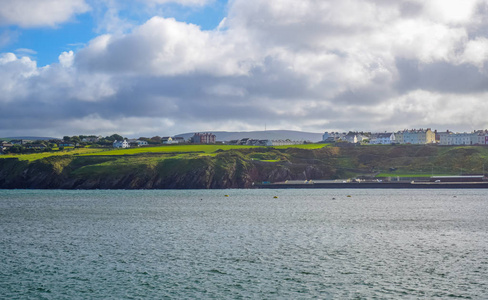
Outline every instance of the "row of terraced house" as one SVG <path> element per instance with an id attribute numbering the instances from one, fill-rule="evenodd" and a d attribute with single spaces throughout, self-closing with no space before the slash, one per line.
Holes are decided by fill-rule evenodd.
<path id="1" fill-rule="evenodd" d="M 351 132 L 347 133 L 331 132 L 325 132 L 323 136 L 323 142 L 341 142 L 358 143 L 381 144 L 428 144 L 451 145 L 488 145 L 488 130 L 480 130 L 472 132 L 455 133 L 448 130 L 444 132 L 433 131 L 429 128 L 425 129 L 418 129 L 404 130 L 396 132 L 373 133 L 367 132 Z"/>

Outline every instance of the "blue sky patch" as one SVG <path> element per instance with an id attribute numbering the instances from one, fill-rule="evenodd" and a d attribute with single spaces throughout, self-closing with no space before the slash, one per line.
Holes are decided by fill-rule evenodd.
<path id="1" fill-rule="evenodd" d="M 84 47 L 90 40 L 101 34 L 108 33 L 101 30 L 97 20 L 103 19 L 102 15 L 108 12 L 106 6 L 103 10 L 95 10 L 82 14 L 76 16 L 72 21 L 53 27 L 29 28 L 21 28 L 16 26 L 0 27 L 0 33 L 8 34 L 12 36 L 11 41 L 2 47 L 0 47 L 0 52 L 10 52 L 15 53 L 19 56 L 28 56 L 37 61 L 39 67 L 58 62 L 58 57 L 62 52 L 71 50 L 75 52 L 79 49 Z M 174 18 L 178 21 L 195 24 L 201 27 L 202 30 L 210 30 L 215 29 L 226 15 L 227 4 L 227 0 L 219 0 L 202 7 L 188 7 L 175 4 L 168 4 L 158 7 L 153 11 L 146 9 L 137 10 L 137 6 L 132 3 L 120 6 L 122 10 L 118 11 L 118 18 L 129 22 L 135 25 L 139 25 L 144 23 L 153 16 L 158 15 L 167 18 Z"/>

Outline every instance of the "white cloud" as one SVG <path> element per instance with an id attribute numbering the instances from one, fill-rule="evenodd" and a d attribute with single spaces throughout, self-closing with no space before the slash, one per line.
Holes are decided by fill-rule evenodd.
<path id="1" fill-rule="evenodd" d="M 144 24 L 138 27 L 130 34 L 118 36 L 114 35 L 105 35 L 93 40 L 88 47 L 80 51 L 77 56 L 77 62 L 80 67 L 90 70 L 110 73 L 115 72 L 121 72 L 129 74 L 152 75 L 156 76 L 185 74 L 199 72 L 207 73 L 219 76 L 247 74 L 252 67 L 252 53 L 246 52 L 247 47 L 244 42 L 229 36 L 227 32 L 211 31 L 203 31 L 197 26 L 159 17 L 153 17 Z"/>
<path id="2" fill-rule="evenodd" d="M 261 130 L 265 121 L 269 128 L 305 129 L 315 131 L 331 129 L 350 130 L 397 130 L 403 128 L 437 126 L 450 129 L 488 126 L 483 113 L 488 108 L 482 100 L 488 96 L 488 75 L 485 63 L 488 59 L 488 21 L 483 18 L 483 7 L 488 7 L 488 1 L 474 0 L 425 1 L 415 0 L 386 1 L 382 0 L 302 0 L 234 0 L 229 3 L 229 14 L 216 30 L 206 31 L 195 25 L 179 22 L 171 18 L 153 17 L 143 24 L 130 29 L 98 36 L 77 52 L 62 52 L 58 63 L 39 69 L 32 58 L 6 54 L 0 57 L 0 89 L 4 110 L 22 117 L 30 117 L 46 111 L 55 112 L 68 125 L 60 129 L 76 134 L 76 128 L 89 131 L 99 128 L 100 132 L 129 134 L 162 135 L 197 130 Z M 183 5 L 204 5 L 208 1 L 178 1 Z M 145 1 L 146 4 L 163 4 L 169 1 Z M 5 126 L 1 119 L 7 114 L 0 112 L 0 127 Z M 124 21 L 117 16 L 115 23 Z"/>
<path id="3" fill-rule="evenodd" d="M 96 5 L 94 11 L 95 11 L 94 16 L 97 24 L 96 33 L 107 33 L 122 34 L 127 32 L 135 26 L 132 22 L 125 18 L 121 16 L 121 11 L 126 10 L 131 10 L 131 7 L 126 7 L 127 3 L 125 1 L 113 0 L 101 0 L 101 5 L 99 1 Z"/>
<path id="4" fill-rule="evenodd" d="M 8 0 L 0 0 L 0 25 L 17 25 L 23 27 L 54 26 L 67 21 L 76 14 L 87 12 L 89 7 L 84 0 Z"/>
<path id="5" fill-rule="evenodd" d="M 451 24 L 463 24 L 467 23 L 472 22 L 473 15 L 476 13 L 476 9 L 478 5 L 486 1 L 472 0 L 430 0 L 428 1 L 416 0 L 421 4 L 425 5 L 425 9 L 426 17 L 435 22 L 439 22 Z"/>
<path id="6" fill-rule="evenodd" d="M 0 59 L 0 92 L 3 96 L 0 101 L 7 103 L 9 102 L 13 103 L 25 101 L 31 102 L 34 106 L 40 103 L 48 103 L 53 105 L 57 103 L 67 102 L 71 99 L 75 101 L 102 101 L 106 98 L 115 94 L 115 90 L 108 76 L 101 74 L 84 74 L 72 68 L 73 52 L 63 52 L 59 57 L 60 63 L 40 68 L 37 67 L 37 63 L 27 56 L 19 57 L 12 53 L 1 54 Z"/>
<path id="7" fill-rule="evenodd" d="M 34 55 L 38 53 L 34 50 L 26 48 L 18 48 L 20 49 L 16 49 L 15 52 L 20 54 L 23 55 L 21 54 L 28 55 Z"/>
<path id="8" fill-rule="evenodd" d="M 461 95 L 446 93 L 439 93 L 420 90 L 415 90 L 390 101 L 379 106 L 378 110 L 384 113 L 375 121 L 381 124 L 383 121 L 391 122 L 391 119 L 396 120 L 395 124 L 398 129 L 411 128 L 412 125 L 408 118 L 414 115 L 417 126 L 425 126 L 425 124 L 435 124 L 440 127 L 453 130 L 473 130 L 477 129 L 488 128 L 488 124 L 484 113 L 488 108 L 488 103 L 479 100 L 487 98 L 488 92 L 470 95 Z"/>
<path id="9" fill-rule="evenodd" d="M 18 98 L 24 98 L 29 92 L 24 86 L 28 79 L 38 74 L 37 66 L 36 62 L 27 57 L 18 58 L 14 53 L 6 53 L 1 55 L 0 56 L 0 79 L 0 94 L 2 94 L 0 101 L 5 103 L 13 101 Z"/>
<path id="10" fill-rule="evenodd" d="M 463 53 L 460 58 L 460 63 L 469 63 L 474 65 L 480 68 L 482 68 L 484 64 L 488 59 L 488 39 L 484 37 L 479 37 L 471 41 L 467 42 Z"/>
<path id="11" fill-rule="evenodd" d="M 63 67 L 68 68 L 72 66 L 73 64 L 74 59 L 74 55 L 73 51 L 68 51 L 70 52 L 63 52 L 63 53 L 59 55 L 59 62 Z"/>

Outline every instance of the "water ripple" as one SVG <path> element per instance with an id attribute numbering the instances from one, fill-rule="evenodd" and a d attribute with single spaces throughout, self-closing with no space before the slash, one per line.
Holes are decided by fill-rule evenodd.
<path id="1" fill-rule="evenodd" d="M 444 299 L 448 298 L 477 299 L 488 298 L 488 226 L 486 197 L 483 191 L 467 190 L 460 191 L 318 190 L 309 191 L 291 190 L 268 191 L 256 190 L 232 190 L 228 191 L 2 191 L 0 196 L 0 295 L 4 298 L 31 298 L 42 299 L 65 298 L 143 299 L 151 298 L 184 299 L 355 299 L 415 298 Z"/>

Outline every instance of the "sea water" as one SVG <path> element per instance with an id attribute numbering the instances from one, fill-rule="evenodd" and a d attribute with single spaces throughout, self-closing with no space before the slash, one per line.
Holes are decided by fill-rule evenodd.
<path id="1" fill-rule="evenodd" d="M 343 190 L 97 190 L 93 191 L 37 190 L 0 190 L 0 299 L 276 299 L 413 298 L 444 299 L 449 298 L 488 299 L 488 198 L 485 190 Z"/>

